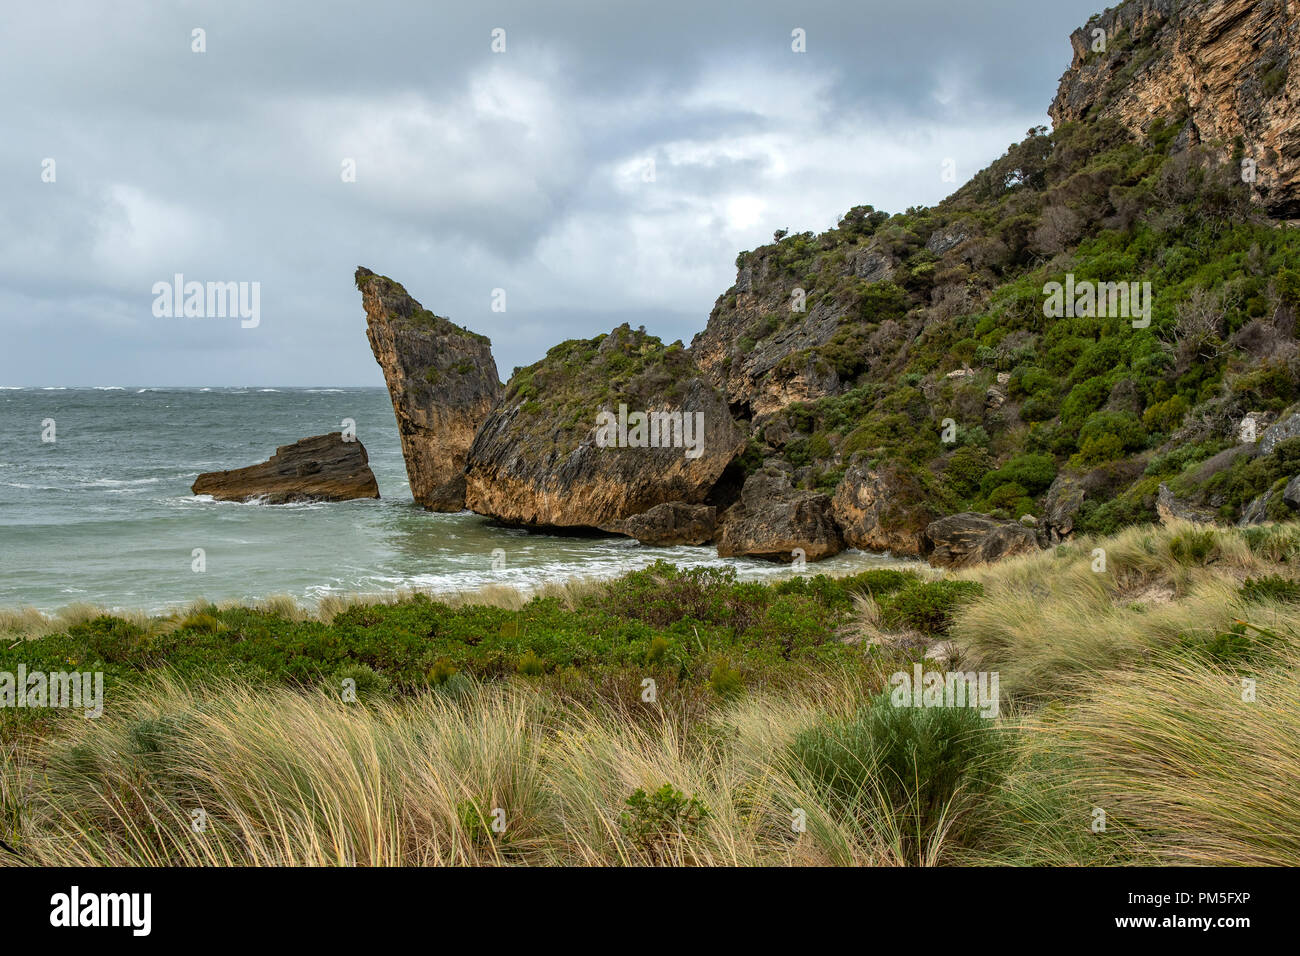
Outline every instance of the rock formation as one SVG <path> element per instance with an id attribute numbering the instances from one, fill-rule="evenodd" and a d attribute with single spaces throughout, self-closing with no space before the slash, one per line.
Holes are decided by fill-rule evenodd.
<path id="1" fill-rule="evenodd" d="M 958 569 L 999 560 L 1005 557 L 1036 551 L 1039 547 L 1035 533 L 1017 521 L 1004 520 L 977 513 L 966 512 L 945 517 L 930 524 L 926 531 L 926 539 L 930 549 L 929 560 L 933 566 Z"/>
<path id="2" fill-rule="evenodd" d="M 744 485 L 740 500 L 724 514 L 718 542 L 718 554 L 723 557 L 744 556 L 791 562 L 800 551 L 807 561 L 817 561 L 843 551 L 844 541 L 831 513 L 831 498 L 825 494 L 794 489 L 788 475 L 775 469 L 764 469 L 749 476 Z"/>
<path id="3" fill-rule="evenodd" d="M 833 514 L 849 546 L 868 551 L 887 551 L 896 556 L 915 556 L 922 553 L 925 528 L 936 517 L 924 500 L 913 478 L 892 467 L 873 469 L 861 462 L 849 467 L 833 496 Z"/>
<path id="4" fill-rule="evenodd" d="M 399 283 L 359 266 L 356 272 L 356 287 L 361 291 L 367 319 L 367 334 L 373 352 L 384 373 L 396 417 L 413 500 L 431 510 L 447 512 L 461 511 L 465 505 L 464 471 L 466 455 L 476 432 L 500 396 L 501 387 L 488 338 L 459 327 L 423 308 Z"/>
<path id="5" fill-rule="evenodd" d="M 702 504 L 744 445 L 744 435 L 732 420 L 722 396 L 702 375 L 680 342 L 665 347 L 658 339 L 625 326 L 591 340 L 573 340 L 552 348 L 545 359 L 513 375 L 502 401 L 482 425 L 467 455 L 466 504 L 472 510 L 512 525 L 541 529 L 606 528 L 665 503 Z"/>
<path id="6" fill-rule="evenodd" d="M 1156 511 L 1162 523 L 1167 524 L 1184 521 L 1201 524 L 1215 524 L 1215 516 L 1210 510 L 1191 504 L 1176 497 L 1169 487 L 1163 482 L 1159 484 L 1156 502 Z"/>
<path id="7" fill-rule="evenodd" d="M 190 489 L 196 495 L 209 495 L 218 500 L 240 501 L 263 497 L 270 504 L 312 501 L 341 501 L 359 498 L 380 498 L 379 489 L 374 475 L 368 465 L 368 456 L 363 445 L 358 440 L 344 441 L 341 431 L 304 439 L 295 443 L 277 448 L 276 453 L 266 462 L 238 469 L 200 474 Z"/>
<path id="8" fill-rule="evenodd" d="M 716 532 L 716 507 L 708 505 L 693 505 L 678 501 L 660 504 L 640 514 L 634 515 L 606 529 L 635 538 L 642 544 L 660 546 L 689 545 L 703 545 L 713 540 Z"/>
<path id="9" fill-rule="evenodd" d="M 1222 158 L 1235 162 L 1254 160 L 1254 195 L 1275 217 L 1300 218 L 1300 63 L 1295 62 L 1296 37 L 1300 37 L 1300 4 L 1290 0 L 1129 0 L 1095 17 L 1071 35 L 1074 57 L 1049 112 L 1055 123 L 1086 118 L 1113 118 L 1135 133 L 1145 133 L 1157 117 L 1181 121 L 1180 145 L 1214 144 Z M 1105 50 L 1095 50 L 1104 35 Z"/>

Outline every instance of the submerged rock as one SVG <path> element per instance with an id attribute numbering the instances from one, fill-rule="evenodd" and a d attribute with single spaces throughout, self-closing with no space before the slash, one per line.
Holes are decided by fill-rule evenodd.
<path id="1" fill-rule="evenodd" d="M 359 266 L 356 272 L 356 287 L 361 291 L 367 319 L 367 337 L 383 371 L 396 416 L 413 500 L 431 510 L 447 512 L 461 511 L 465 505 L 465 457 L 478 429 L 500 396 L 501 386 L 488 338 L 457 326 L 423 308 L 399 283 Z"/>
<path id="2" fill-rule="evenodd" d="M 844 541 L 832 515 L 831 498 L 825 494 L 795 489 L 785 472 L 765 469 L 749 476 L 742 489 L 740 500 L 724 514 L 718 544 L 718 554 L 723 557 L 744 556 L 787 562 L 795 560 L 797 550 L 810 562 L 835 555 L 844 549 Z"/>
<path id="3" fill-rule="evenodd" d="M 344 441 L 341 431 L 303 439 L 295 443 L 277 448 L 276 453 L 266 462 L 233 470 L 204 473 L 198 476 L 191 489 L 195 495 L 209 495 L 218 500 L 235 501 L 263 498 L 270 504 L 313 501 L 341 501 L 362 498 L 380 498 L 379 490 L 364 447 L 358 440 Z"/>

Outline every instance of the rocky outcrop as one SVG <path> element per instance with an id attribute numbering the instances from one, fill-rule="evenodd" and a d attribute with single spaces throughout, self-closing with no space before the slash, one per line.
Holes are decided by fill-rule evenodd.
<path id="1" fill-rule="evenodd" d="M 606 529 L 635 538 L 642 544 L 657 546 L 702 545 L 712 541 L 716 532 L 716 507 L 709 505 L 695 505 L 675 501 L 660 504 L 640 514 L 632 516 Z"/>
<path id="2" fill-rule="evenodd" d="M 277 448 L 276 453 L 266 462 L 239 469 L 199 474 L 191 489 L 194 495 L 207 495 L 222 501 L 241 501 L 263 499 L 270 504 L 316 501 L 342 501 L 360 498 L 380 498 L 379 490 L 364 447 L 358 440 L 345 441 L 341 432 L 303 439 L 295 443 Z"/>
<path id="3" fill-rule="evenodd" d="M 1271 454 L 1275 449 L 1278 443 L 1296 437 L 1300 437 L 1300 413 L 1294 413 L 1284 417 L 1276 423 L 1265 429 L 1260 435 L 1257 447 L 1258 454 L 1263 455 Z"/>
<path id="4" fill-rule="evenodd" d="M 795 489 L 786 473 L 775 469 L 764 469 L 750 475 L 745 482 L 740 499 L 724 514 L 718 542 L 718 554 L 723 557 L 744 556 L 791 563 L 800 554 L 810 562 L 832 556 L 843 550 L 844 541 L 832 516 L 831 499 L 825 494 Z"/>
<path id="5" fill-rule="evenodd" d="M 1074 57 L 1049 111 L 1054 123 L 1090 118 L 1113 118 L 1135 133 L 1145 132 L 1157 117 L 1182 121 L 1178 144 L 1184 147 L 1202 143 L 1214 145 L 1223 159 L 1255 161 L 1253 194 L 1275 217 L 1300 218 L 1300 125 L 1294 120 L 1300 107 L 1300 65 L 1294 53 L 1300 32 L 1300 4 L 1290 0 L 1129 0 L 1094 18 L 1071 35 Z M 1104 33 L 1105 50 L 1095 50 Z M 1240 137 L 1240 159 L 1233 155 Z"/>
<path id="6" fill-rule="evenodd" d="M 1082 506 L 1086 497 L 1086 488 L 1083 480 L 1075 476 L 1060 474 L 1054 479 L 1045 496 L 1043 507 L 1043 518 L 1041 525 L 1051 544 L 1056 544 L 1071 537 L 1074 531 L 1075 518 Z"/>
<path id="7" fill-rule="evenodd" d="M 915 556 L 922 553 L 925 530 L 935 516 L 924 500 L 924 491 L 917 486 L 915 478 L 895 466 L 886 465 L 877 470 L 860 461 L 850 467 L 836 490 L 832 502 L 833 514 L 849 547 L 876 552 L 888 552 L 896 556 Z"/>
<path id="8" fill-rule="evenodd" d="M 361 292 L 367 319 L 367 337 L 383 372 L 395 412 L 413 500 L 431 510 L 446 512 L 461 511 L 465 505 L 464 471 L 466 455 L 477 431 L 500 396 L 501 387 L 489 340 L 423 308 L 399 283 L 359 266 L 355 283 Z"/>
<path id="9" fill-rule="evenodd" d="M 795 401 L 812 401 L 837 392 L 841 384 L 835 369 L 815 355 L 803 353 L 829 343 L 838 330 L 848 303 L 830 296 L 803 303 L 803 311 L 795 311 L 795 291 L 803 280 L 785 274 L 780 262 L 781 243 L 744 254 L 739 261 L 737 279 L 733 288 L 718 298 L 704 331 L 694 337 L 690 349 L 703 373 L 724 394 L 729 405 L 745 419 L 774 412 Z M 882 261 L 866 255 L 863 249 L 847 253 L 846 268 L 872 275 L 881 271 Z"/>
<path id="10" fill-rule="evenodd" d="M 1035 532 L 1017 521 L 999 519 L 978 513 L 966 512 L 938 519 L 927 527 L 925 535 L 929 551 L 928 559 L 932 566 L 957 569 L 999 560 L 1006 557 L 1036 551 L 1039 547 Z"/>
<path id="11" fill-rule="evenodd" d="M 540 529 L 608 528 L 665 503 L 702 504 L 746 442 L 743 433 L 731 417 L 722 395 L 707 381 L 680 342 L 665 347 L 657 338 L 625 325 L 604 336 L 561 343 L 541 361 L 513 375 L 503 400 L 484 422 L 467 455 L 466 504 L 472 510 L 508 524 Z"/>
<path id="12" fill-rule="evenodd" d="M 1163 524 L 1184 521 L 1201 524 L 1215 524 L 1215 515 L 1207 509 L 1192 504 L 1176 497 L 1164 482 L 1159 484 L 1155 506 L 1157 514 Z"/>

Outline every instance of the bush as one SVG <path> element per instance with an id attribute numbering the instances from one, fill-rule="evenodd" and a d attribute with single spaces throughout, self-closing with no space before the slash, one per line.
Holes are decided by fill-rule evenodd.
<path id="1" fill-rule="evenodd" d="M 723 698 L 732 698 L 740 695 L 744 689 L 743 675 L 737 670 L 731 668 L 725 660 L 716 663 L 710 672 L 709 685 L 713 691 Z"/>
<path id="2" fill-rule="evenodd" d="M 1025 453 L 1017 456 L 1008 461 L 1004 466 L 987 474 L 981 482 L 981 490 L 986 496 L 999 486 L 1006 484 L 1015 484 L 1021 487 L 1024 495 L 1032 496 L 1045 491 L 1056 477 L 1057 470 L 1055 461 L 1050 454 L 1036 453 Z"/>
<path id="3" fill-rule="evenodd" d="M 1277 575 L 1267 575 L 1257 579 L 1247 577 L 1239 592 L 1243 599 L 1254 601 L 1274 601 L 1286 603 L 1300 603 L 1300 582 Z"/>
<path id="4" fill-rule="evenodd" d="M 1170 556 L 1180 564 L 1188 566 L 1202 566 L 1208 564 L 1217 557 L 1219 550 L 1216 532 L 1210 529 L 1188 529 L 1175 534 L 1169 541 Z"/>
<path id="5" fill-rule="evenodd" d="M 989 790 L 1006 770 L 1008 750 L 1006 738 L 995 722 L 981 717 L 976 709 L 965 707 L 913 707 L 892 705 L 889 693 L 883 693 L 849 720 L 829 722 L 801 733 L 791 746 L 798 771 L 833 810 L 860 818 L 869 825 L 880 823 L 872 818 L 882 810 L 891 816 L 908 855 L 914 862 L 959 793 L 968 799 Z"/>
<path id="6" fill-rule="evenodd" d="M 695 836 L 710 816 L 709 808 L 695 796 L 687 797 L 669 783 L 665 783 L 657 790 L 649 794 L 642 788 L 636 789 L 626 801 L 628 809 L 622 812 L 619 819 L 620 828 L 632 844 L 655 859 L 661 859 L 672 844 L 681 836 Z"/>
<path id="7" fill-rule="evenodd" d="M 956 610 L 982 594 L 984 589 L 978 582 L 947 580 L 922 582 L 889 596 L 880 602 L 883 623 L 894 628 L 907 627 L 932 636 L 940 636 L 947 633 L 953 622 Z"/>

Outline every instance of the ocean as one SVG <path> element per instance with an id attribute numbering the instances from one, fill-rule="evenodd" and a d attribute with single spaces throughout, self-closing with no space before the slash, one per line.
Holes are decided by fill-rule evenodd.
<path id="1" fill-rule="evenodd" d="M 469 591 L 491 584 L 528 588 L 573 577 L 613 577 L 663 558 L 681 565 L 729 565 L 745 578 L 790 574 L 790 568 L 749 559 L 720 559 L 711 547 L 647 548 L 630 539 L 554 536 L 497 527 L 480 515 L 428 513 L 411 500 L 392 406 L 383 388 L 160 388 L 108 386 L 89 388 L 0 388 L 0 608 L 34 607 L 46 611 L 85 602 L 112 608 L 163 610 L 199 599 L 250 601 L 286 593 L 309 607 L 324 595 L 419 590 L 436 595 Z M 344 418 L 353 418 L 380 487 L 380 500 L 280 505 L 220 502 L 190 494 L 197 473 L 255 464 L 300 438 L 341 429 Z M 812 566 L 809 570 L 839 570 L 900 563 L 886 557 L 851 551 Z"/>

